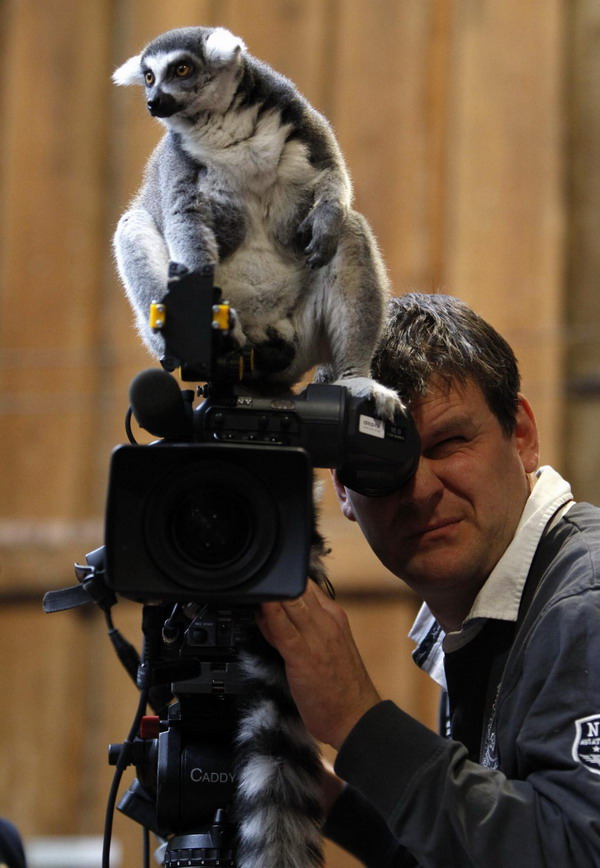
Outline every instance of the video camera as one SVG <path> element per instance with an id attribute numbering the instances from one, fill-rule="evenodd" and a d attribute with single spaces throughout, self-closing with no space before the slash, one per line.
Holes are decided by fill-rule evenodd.
<path id="1" fill-rule="evenodd" d="M 280 348 L 258 347 L 259 365 L 253 367 L 252 350 L 235 339 L 235 314 L 213 284 L 213 268 L 196 273 L 171 263 L 165 297 L 151 307 L 151 323 L 164 337 L 163 369 L 145 370 L 132 381 L 127 429 L 131 443 L 117 448 L 112 455 L 106 508 L 105 545 L 86 556 L 86 565 L 76 567 L 79 586 L 45 594 L 44 609 L 50 613 L 92 600 L 104 611 L 113 645 L 141 692 L 138 710 L 127 740 L 110 748 L 109 760 L 116 768 L 107 814 L 102 868 L 108 868 L 113 808 L 122 771 L 133 764 L 138 775 L 118 805 L 122 812 L 165 840 L 164 866 L 235 866 L 237 853 L 233 747 L 250 684 L 238 656 L 260 637 L 254 622 L 254 606 L 261 601 L 297 597 L 305 588 L 314 533 L 313 467 L 335 468 L 343 484 L 370 497 L 395 492 L 414 472 L 419 458 L 419 439 L 410 415 L 402 413 L 392 422 L 378 418 L 373 402 L 353 396 L 342 386 L 313 383 L 298 394 L 277 392 L 265 376 L 264 361 Z M 110 613 L 118 595 L 141 602 L 144 647 L 141 658 L 114 628 Z M 183 381 L 203 382 L 200 405 L 194 409 L 195 392 L 181 389 L 171 373 L 178 367 Z M 159 441 L 148 445 L 136 444 L 130 417 Z M 149 703 L 157 714 L 144 714 Z"/>

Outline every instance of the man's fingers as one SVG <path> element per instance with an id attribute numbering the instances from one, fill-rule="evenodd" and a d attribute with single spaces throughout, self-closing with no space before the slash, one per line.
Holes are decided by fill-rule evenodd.
<path id="1" fill-rule="evenodd" d="M 257 621 L 266 639 L 277 649 L 284 659 L 291 692 L 306 725 L 315 737 L 338 748 L 355 723 L 367 709 L 379 701 L 378 694 L 369 679 L 353 639 L 345 612 L 310 581 L 305 593 L 297 599 L 263 603 Z"/>
<path id="2" fill-rule="evenodd" d="M 311 616 L 319 616 L 323 609 L 328 610 L 330 602 L 335 610 L 337 606 L 318 586 L 314 581 L 309 580 L 306 588 L 302 596 L 289 600 L 281 601 L 281 605 L 288 614 L 291 620 L 301 619 L 302 621 Z"/>
<path id="3" fill-rule="evenodd" d="M 283 638 L 292 639 L 296 637 L 296 631 L 307 636 L 312 632 L 319 631 L 323 618 L 332 619 L 340 626 L 344 625 L 346 620 L 345 614 L 336 603 L 329 598 L 314 582 L 309 581 L 306 589 L 302 596 L 291 600 L 284 600 L 262 604 L 259 625 L 272 632 L 272 639 Z"/>
<path id="4" fill-rule="evenodd" d="M 275 646 L 275 640 L 271 633 L 269 625 L 269 619 L 267 614 L 265 614 L 264 607 L 267 604 L 263 604 L 255 613 L 255 621 L 266 641 Z"/>
<path id="5" fill-rule="evenodd" d="M 290 617 L 289 610 L 286 608 L 281 600 L 276 602 L 268 602 L 261 605 L 260 613 L 257 618 L 258 625 L 267 641 L 279 648 L 297 640 L 299 636 L 299 632 L 294 620 Z"/>
<path id="6" fill-rule="evenodd" d="M 323 615 L 323 602 L 329 599 L 310 580 L 303 596 L 294 599 L 263 603 L 259 614 L 257 618 L 257 622 L 266 640 L 277 647 L 283 654 L 288 647 L 309 641 L 310 635 L 318 631 L 319 617 Z"/>
<path id="7" fill-rule="evenodd" d="M 292 624 L 299 629 L 303 628 L 311 618 L 311 611 L 315 608 L 311 600 L 311 590 L 310 585 L 302 596 L 294 599 L 281 601 L 281 607 Z"/>

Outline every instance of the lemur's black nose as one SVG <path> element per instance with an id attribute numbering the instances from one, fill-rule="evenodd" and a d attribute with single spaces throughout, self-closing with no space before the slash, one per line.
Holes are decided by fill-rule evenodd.
<path id="1" fill-rule="evenodd" d="M 147 107 L 152 116 L 162 118 L 170 117 L 178 111 L 179 107 L 178 103 L 170 94 L 159 93 L 147 100 Z"/>

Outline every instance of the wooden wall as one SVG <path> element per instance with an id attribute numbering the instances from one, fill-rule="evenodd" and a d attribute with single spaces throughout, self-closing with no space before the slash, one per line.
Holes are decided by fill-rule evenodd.
<path id="1" fill-rule="evenodd" d="M 544 461 L 566 466 L 561 399 L 571 359 L 567 316 L 575 305 L 572 286 L 565 293 L 565 277 L 574 261 L 566 227 L 573 216 L 572 152 L 578 141 L 578 203 L 586 195 L 585 293 L 591 299 L 595 291 L 598 193 L 586 189 L 586 170 L 594 163 L 597 126 L 584 146 L 570 132 L 583 129 L 583 115 L 573 116 L 573 93 L 581 85 L 582 107 L 598 105 L 598 78 L 584 80 L 573 34 L 585 40 L 588 55 L 599 39 L 585 24 L 598 17 L 598 2 L 551 0 L 223 0 L 1 0 L 0 11 L 2 133 L 0 153 L 0 379 L 2 490 L 0 521 L 0 812 L 18 822 L 25 835 L 99 833 L 110 773 L 105 764 L 105 745 L 124 737 L 135 706 L 135 691 L 114 661 L 97 612 L 42 615 L 42 591 L 72 583 L 71 564 L 101 543 L 106 472 L 111 448 L 122 440 L 129 379 L 152 362 L 138 343 L 111 261 L 110 240 L 115 222 L 139 182 L 144 163 L 161 130 L 146 114 L 140 92 L 112 88 L 110 72 L 162 30 L 190 24 L 225 25 L 242 36 L 252 52 L 286 73 L 333 122 L 354 179 L 357 206 L 368 216 L 380 240 L 396 291 L 446 291 L 466 299 L 512 341 L 523 366 L 525 390 L 536 407 L 542 431 Z M 331 571 L 378 685 L 424 722 L 435 725 L 435 692 L 410 662 L 406 634 L 418 603 L 371 558 L 355 527 L 343 522 L 329 492 L 325 497 L 323 527 L 332 544 Z M 125 866 L 137 864 L 138 832 L 129 821 L 117 819 L 116 833 L 126 848 Z M 122 603 L 115 616 L 132 640 L 139 632 L 139 607 Z M 348 868 L 356 863 L 331 847 L 327 865 Z M 597 322 L 597 301 L 586 308 Z"/>
<path id="2" fill-rule="evenodd" d="M 598 34 L 600 30 L 600 4 L 595 0 L 581 0 L 569 7 L 568 30 L 568 103 L 566 116 L 569 150 L 569 158 L 565 168 L 565 185 L 567 205 L 567 250 L 565 284 L 568 289 L 565 308 L 565 342 L 568 349 L 564 436 L 563 450 L 568 474 L 580 498 L 597 503 L 600 499 L 600 345 L 600 246 L 598 242 L 598 206 L 600 199 L 600 164 L 598 157 L 600 138 L 600 100 L 598 90 L 600 78 L 600 53 L 598 49 Z"/>

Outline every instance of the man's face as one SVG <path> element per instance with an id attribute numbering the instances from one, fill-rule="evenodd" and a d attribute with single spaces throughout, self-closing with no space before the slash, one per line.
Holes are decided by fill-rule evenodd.
<path id="1" fill-rule="evenodd" d="M 448 389 L 445 385 L 433 386 L 425 397 L 412 403 L 411 408 L 421 439 L 421 456 L 416 474 L 399 492 L 382 498 L 369 498 L 335 484 L 344 514 L 357 521 L 375 553 L 386 567 L 402 579 L 426 600 L 444 626 L 455 629 L 466 615 L 476 595 L 512 539 L 529 493 L 528 473 L 537 468 L 538 452 L 536 425 L 530 408 L 524 397 L 520 400 L 514 433 L 509 437 L 504 433 L 477 385 L 470 380 L 466 385 L 455 384 Z"/>

